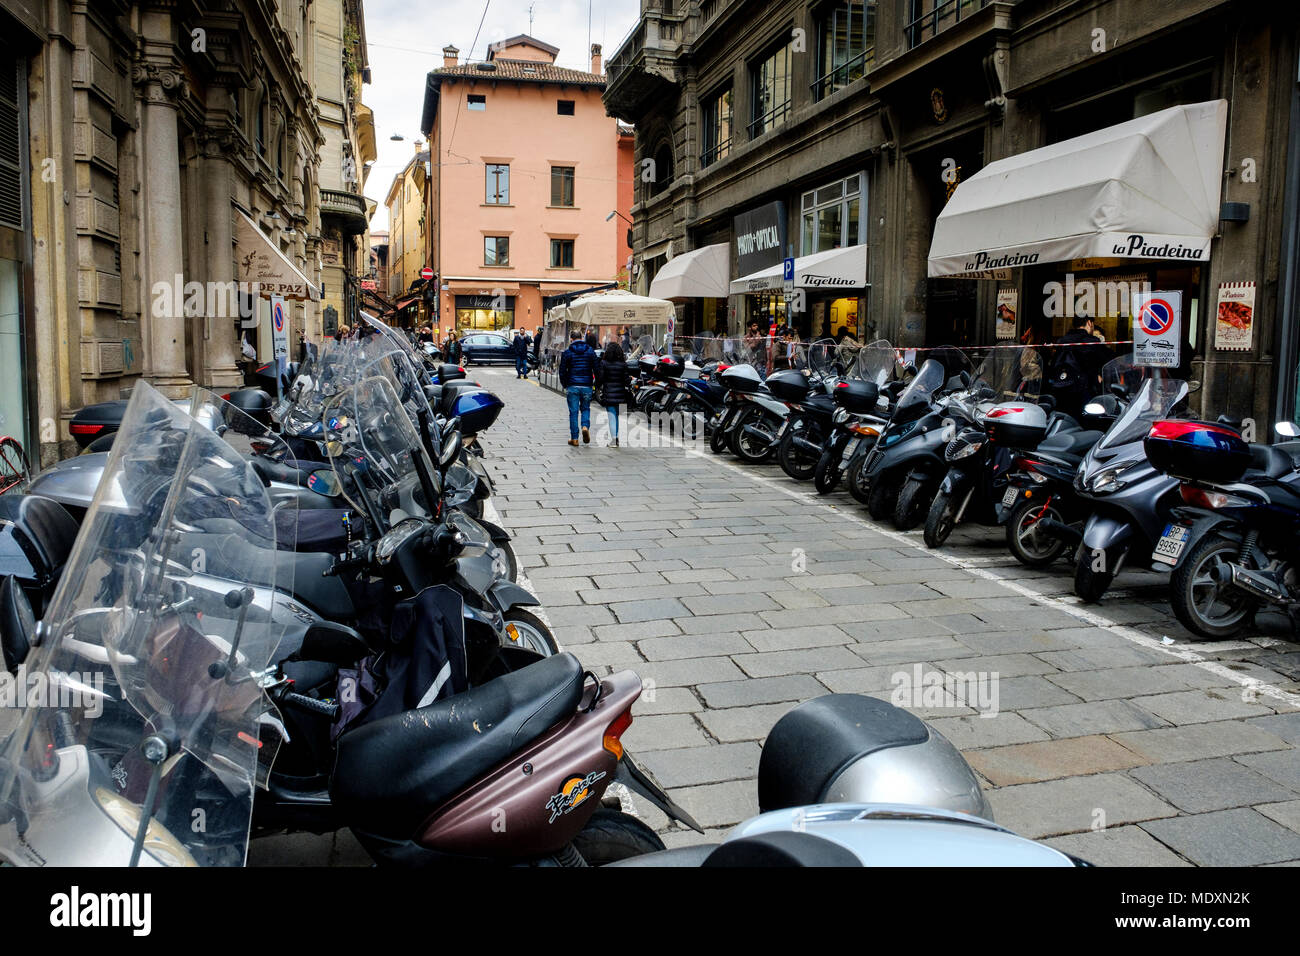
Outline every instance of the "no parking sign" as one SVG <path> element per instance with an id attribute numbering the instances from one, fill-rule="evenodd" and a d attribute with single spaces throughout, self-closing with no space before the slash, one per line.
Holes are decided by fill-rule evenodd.
<path id="1" fill-rule="evenodd" d="M 1181 342 L 1181 291 L 1134 292 L 1132 312 L 1133 319 L 1134 363 L 1141 365 L 1163 367 L 1176 367 L 1180 364 Z"/>

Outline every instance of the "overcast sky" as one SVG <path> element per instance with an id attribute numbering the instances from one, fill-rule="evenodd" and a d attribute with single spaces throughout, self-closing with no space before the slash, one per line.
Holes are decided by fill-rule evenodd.
<path id="1" fill-rule="evenodd" d="M 365 183 L 365 195 L 379 204 L 371 225 L 372 231 L 385 231 L 388 226 L 387 210 L 382 204 L 394 176 L 405 166 L 413 153 L 420 126 L 426 73 L 442 65 L 441 47 L 451 44 L 459 48 L 461 61 L 484 59 L 488 43 L 526 32 L 560 49 L 558 65 L 589 70 L 588 14 L 590 9 L 590 42 L 602 44 L 604 57 L 611 55 L 638 18 L 640 0 L 485 0 L 436 0 L 412 3 L 408 0 L 364 0 L 364 15 L 372 82 L 363 87 L 362 101 L 374 111 L 378 156 Z M 390 140 L 395 133 L 405 137 L 400 141 Z M 529 31 L 529 7 L 534 17 Z"/>

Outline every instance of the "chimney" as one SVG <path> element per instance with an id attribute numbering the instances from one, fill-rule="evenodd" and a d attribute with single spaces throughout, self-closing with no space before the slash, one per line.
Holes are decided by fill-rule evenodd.
<path id="1" fill-rule="evenodd" d="M 458 49 L 453 45 L 448 45 L 443 48 L 444 64 L 444 68 L 455 67 L 458 63 Z"/>
<path id="2" fill-rule="evenodd" d="M 591 72 L 594 74 L 602 74 L 602 60 L 601 51 L 602 49 L 600 44 L 592 44 L 591 49 Z"/>

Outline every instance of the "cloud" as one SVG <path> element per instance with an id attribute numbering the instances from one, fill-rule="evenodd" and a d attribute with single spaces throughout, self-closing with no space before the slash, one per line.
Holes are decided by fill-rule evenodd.
<path id="1" fill-rule="evenodd" d="M 461 60 L 485 58 L 488 43 L 529 31 L 529 6 L 533 8 L 532 36 L 559 48 L 558 65 L 589 70 L 588 1 L 579 0 L 488 0 L 486 18 L 481 0 L 440 0 L 417 4 L 396 0 L 368 0 L 364 9 L 372 82 L 362 88 L 362 101 L 374 111 L 378 157 L 367 178 L 364 192 L 379 205 L 371 230 L 388 229 L 387 211 L 382 204 L 394 177 L 410 161 L 419 132 L 427 72 L 442 65 L 441 47 L 451 44 L 459 48 Z M 590 43 L 601 43 L 605 57 L 609 57 L 639 18 L 639 0 L 590 0 Z M 404 137 L 399 141 L 390 140 L 395 133 Z"/>

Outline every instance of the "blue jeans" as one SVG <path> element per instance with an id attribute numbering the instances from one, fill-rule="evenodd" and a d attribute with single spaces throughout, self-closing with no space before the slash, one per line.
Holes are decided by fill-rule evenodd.
<path id="1" fill-rule="evenodd" d="M 566 391 L 571 439 L 575 440 L 579 438 L 579 410 L 581 410 L 581 427 L 590 428 L 590 407 L 593 394 L 593 388 L 589 386 L 569 386 Z"/>
<path id="2" fill-rule="evenodd" d="M 619 408 L 617 404 L 606 406 L 611 435 L 613 439 L 619 438 Z"/>
<path id="3" fill-rule="evenodd" d="M 526 375 L 528 370 L 527 357 L 517 355 L 515 361 L 517 375 L 522 376 Z"/>

